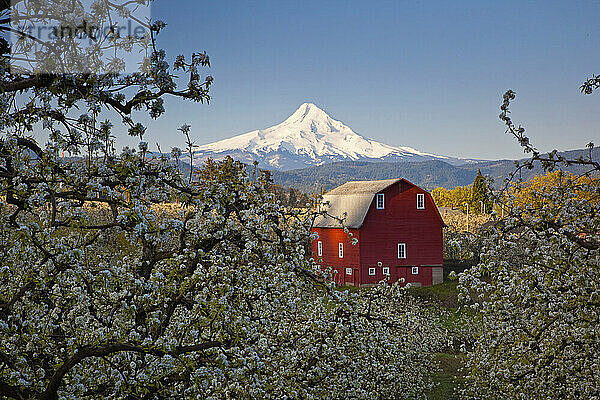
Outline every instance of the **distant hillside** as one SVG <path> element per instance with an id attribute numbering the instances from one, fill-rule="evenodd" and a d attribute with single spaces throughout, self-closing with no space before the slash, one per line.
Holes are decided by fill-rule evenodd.
<path id="1" fill-rule="evenodd" d="M 493 178 L 496 187 L 501 187 L 505 178 L 515 169 L 514 160 L 507 160 L 489 161 L 458 166 L 454 166 L 442 161 L 434 160 L 415 162 L 379 162 L 353 161 L 341 162 L 287 171 L 271 171 L 275 183 L 284 187 L 292 187 L 301 190 L 306 193 L 318 193 L 322 190 L 329 190 L 350 180 L 372 180 L 398 178 L 402 177 L 427 190 L 431 190 L 437 187 L 444 187 L 449 189 L 459 186 L 467 185 L 472 183 L 479 167 L 483 175 L 488 175 Z M 589 152 L 585 149 L 568 151 L 559 153 L 570 159 L 588 156 Z M 522 170 L 523 180 L 543 173 L 542 168 L 538 166 L 532 170 Z M 568 170 L 574 173 L 583 173 L 586 169 L 572 165 Z M 600 159 L 600 148 L 594 148 L 592 155 L 595 160 Z"/>
<path id="2" fill-rule="evenodd" d="M 358 161 L 340 162 L 318 166 L 288 171 L 271 171 L 275 183 L 285 187 L 293 187 L 301 190 L 306 193 L 319 193 L 322 189 L 329 190 L 350 180 L 375 180 L 402 177 L 420 186 L 429 190 L 440 186 L 453 187 L 472 183 L 477 171 L 456 167 L 442 161 L 433 160 L 418 162 L 372 162 Z"/>
<path id="3" fill-rule="evenodd" d="M 458 167 L 476 173 L 478 168 L 481 170 L 482 174 L 487 175 L 494 179 L 494 183 L 496 187 L 502 186 L 505 178 L 515 170 L 514 160 L 500 160 L 496 161 L 488 161 L 482 162 L 472 165 L 465 165 Z M 584 149 L 582 150 L 572 150 L 558 153 L 568 159 L 576 159 L 579 157 L 587 158 L 590 150 Z M 521 169 L 522 178 L 526 180 L 530 179 L 537 175 L 545 173 L 538 162 L 533 170 Z M 586 172 L 590 169 L 578 166 L 571 166 L 567 168 L 561 164 L 561 169 L 570 171 L 575 174 L 581 174 Z M 600 160 L 600 148 L 595 148 L 592 152 L 592 158 L 595 160 Z"/>

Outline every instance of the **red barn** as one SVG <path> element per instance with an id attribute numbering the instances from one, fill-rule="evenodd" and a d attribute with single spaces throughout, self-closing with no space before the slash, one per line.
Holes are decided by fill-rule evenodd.
<path id="1" fill-rule="evenodd" d="M 324 268 L 330 267 L 337 272 L 335 280 L 340 284 L 349 284 L 357 286 L 374 285 L 389 276 L 388 282 L 393 283 L 404 277 L 404 282 L 427 286 L 443 282 L 443 247 L 442 233 L 443 221 L 429 193 L 404 179 L 392 179 L 375 181 L 357 181 L 347 182 L 322 196 L 329 216 L 316 219 L 313 231 L 318 235 L 312 243 L 313 258 Z M 345 230 L 337 219 L 330 216 L 342 218 Z"/>

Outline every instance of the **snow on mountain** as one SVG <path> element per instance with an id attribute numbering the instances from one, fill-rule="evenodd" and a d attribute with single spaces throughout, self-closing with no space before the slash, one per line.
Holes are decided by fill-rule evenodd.
<path id="1" fill-rule="evenodd" d="M 210 157 L 220 159 L 228 155 L 241 161 L 250 163 L 256 160 L 263 168 L 286 170 L 340 161 L 366 160 L 381 161 L 421 161 L 435 159 L 453 163 L 465 163 L 469 160 L 463 160 L 421 152 L 409 147 L 394 147 L 364 137 L 356 133 L 348 126 L 332 118 L 320 108 L 311 103 L 304 103 L 288 118 L 281 123 L 267 129 L 257 130 L 216 142 L 199 146 L 194 155 L 194 164 L 198 164 Z"/>

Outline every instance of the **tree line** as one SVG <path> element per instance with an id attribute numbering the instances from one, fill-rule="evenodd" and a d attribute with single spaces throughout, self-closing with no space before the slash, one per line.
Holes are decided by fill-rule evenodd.
<path id="1" fill-rule="evenodd" d="M 431 193 L 437 206 L 440 207 L 448 207 L 475 214 L 483 214 L 493 212 L 492 187 L 490 180 L 485 178 L 479 169 L 473 183 L 466 186 L 457 186 L 452 189 L 447 189 L 443 187 L 435 188 Z"/>

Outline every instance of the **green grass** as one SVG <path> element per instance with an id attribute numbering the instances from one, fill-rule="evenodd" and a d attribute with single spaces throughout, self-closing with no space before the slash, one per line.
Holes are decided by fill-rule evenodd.
<path id="1" fill-rule="evenodd" d="M 458 300 L 457 281 L 448 281 L 441 284 L 428 287 L 417 287 L 409 289 L 409 293 L 416 298 L 423 301 L 440 316 L 440 327 L 454 332 L 467 329 L 471 325 L 475 323 L 476 312 L 467 306 L 462 305 Z"/>
<path id="2" fill-rule="evenodd" d="M 437 304 L 447 308 L 455 308 L 459 307 L 458 298 L 457 281 L 449 281 L 432 286 L 424 287 L 414 287 L 409 289 L 409 291 L 412 295 L 425 301 Z"/>
<path id="3" fill-rule="evenodd" d="M 432 373 L 432 376 L 435 386 L 427 395 L 428 400 L 445 400 L 458 399 L 457 389 L 461 387 L 464 382 L 463 373 L 461 369 L 464 363 L 464 355 L 460 354 L 439 353 L 435 355 L 433 362 L 436 366 L 440 368 L 440 371 Z"/>
<path id="4" fill-rule="evenodd" d="M 456 338 L 464 338 L 464 332 L 475 323 L 475 313 L 469 307 L 459 307 L 457 281 L 448 281 L 440 284 L 428 287 L 417 287 L 409 289 L 409 293 L 416 298 L 421 300 L 439 316 L 440 327 Z M 433 360 L 433 367 L 437 370 L 430 375 L 436 387 L 427 394 L 428 400 L 458 399 L 457 389 L 461 388 L 464 383 L 464 373 L 461 369 L 464 365 L 465 354 L 456 353 L 448 347 L 447 352 L 437 353 Z"/>
<path id="5" fill-rule="evenodd" d="M 337 287 L 336 286 L 336 290 L 344 291 L 347 290 L 351 293 L 355 293 L 361 290 L 364 290 L 364 288 L 360 288 L 353 285 L 345 285 Z"/>

